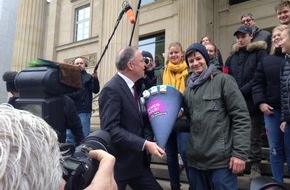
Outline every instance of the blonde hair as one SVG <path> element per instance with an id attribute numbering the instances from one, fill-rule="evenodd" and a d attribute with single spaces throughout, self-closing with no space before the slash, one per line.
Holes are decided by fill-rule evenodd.
<path id="1" fill-rule="evenodd" d="M 183 55 L 181 58 L 181 61 L 184 61 L 184 53 L 181 43 L 177 42 L 172 42 L 174 43 L 170 43 L 168 47 L 168 51 L 171 47 L 174 47 L 178 48 Z M 167 55 L 166 66 L 168 64 L 169 60 L 169 52 Z"/>
<path id="2" fill-rule="evenodd" d="M 275 30 L 283 31 L 284 30 L 288 28 L 288 25 L 282 25 L 284 24 L 280 25 L 279 25 L 275 27 L 272 31 L 272 35 L 273 34 Z M 275 51 L 275 45 L 272 41 L 271 46 L 270 55 L 273 55 Z"/>
<path id="3" fill-rule="evenodd" d="M 57 135 L 53 129 L 42 119 L 26 111 L 16 109 L 8 104 L 0 104 L 0 190 L 35 190 L 46 189 L 55 190 L 59 189 L 62 176 L 62 172 L 60 162 L 60 153 L 57 139 Z"/>

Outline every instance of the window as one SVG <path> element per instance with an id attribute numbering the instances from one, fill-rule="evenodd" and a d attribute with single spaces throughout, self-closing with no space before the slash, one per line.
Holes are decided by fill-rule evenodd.
<path id="1" fill-rule="evenodd" d="M 145 51 L 149 51 L 152 55 L 155 60 L 156 66 L 156 67 L 163 66 L 164 62 L 164 59 L 163 54 L 165 51 L 165 33 L 159 33 L 159 34 L 143 37 L 139 39 L 138 48 L 142 53 L 143 49 Z"/>
<path id="2" fill-rule="evenodd" d="M 156 1 L 158 0 L 142 0 L 141 2 L 141 6 L 151 3 L 155 2 Z"/>
<path id="3" fill-rule="evenodd" d="M 85 5 L 85 6 L 80 7 L 76 9 L 75 18 L 75 35 L 74 41 L 78 41 L 83 40 L 89 38 L 90 19 L 90 7 L 89 5 Z"/>
<path id="4" fill-rule="evenodd" d="M 232 5 L 233 5 L 245 2 L 246 1 L 250 1 L 248 0 L 229 0 L 229 4 Z"/>

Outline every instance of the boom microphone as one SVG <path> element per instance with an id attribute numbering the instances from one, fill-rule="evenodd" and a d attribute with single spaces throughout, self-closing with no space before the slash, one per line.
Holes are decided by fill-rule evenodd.
<path id="1" fill-rule="evenodd" d="M 126 12 L 129 19 L 132 25 L 133 24 L 135 23 L 135 17 L 134 12 L 132 8 L 128 2 L 126 1 L 123 2 L 123 8 L 124 6 L 123 10 L 124 8 L 124 12 Z"/>

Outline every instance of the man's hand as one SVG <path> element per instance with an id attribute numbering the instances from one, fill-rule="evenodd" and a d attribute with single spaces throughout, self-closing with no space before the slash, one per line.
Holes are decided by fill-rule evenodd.
<path id="1" fill-rule="evenodd" d="M 283 122 L 280 124 L 280 128 L 283 133 L 285 131 L 286 123 L 287 122 Z"/>
<path id="2" fill-rule="evenodd" d="M 144 147 L 150 154 L 158 157 L 161 158 L 165 155 L 165 151 L 158 146 L 155 142 L 151 142 L 146 140 L 145 143 L 145 147 Z"/>
<path id="3" fill-rule="evenodd" d="M 85 190 L 118 190 L 117 185 L 114 178 L 114 172 L 115 157 L 112 155 L 102 150 L 98 149 L 99 150 L 91 150 L 89 153 L 90 156 L 100 162 L 98 170 L 95 175 L 91 183 Z"/>
<path id="4" fill-rule="evenodd" d="M 246 163 L 247 162 L 239 158 L 235 157 L 231 157 L 229 165 L 229 169 L 230 169 L 233 171 L 231 172 L 237 174 L 241 172 L 245 169 Z"/>
<path id="5" fill-rule="evenodd" d="M 274 108 L 265 103 L 261 103 L 259 106 L 260 109 L 264 114 L 269 115 L 273 114 L 273 110 L 272 112 L 273 109 Z"/>
<path id="6" fill-rule="evenodd" d="M 95 70 L 92 74 L 92 76 L 94 79 L 98 79 L 98 76 L 96 71 Z"/>

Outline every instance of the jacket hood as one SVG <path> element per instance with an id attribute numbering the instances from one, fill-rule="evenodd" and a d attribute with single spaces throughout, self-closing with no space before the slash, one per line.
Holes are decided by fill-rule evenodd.
<path id="1" fill-rule="evenodd" d="M 265 49 L 265 51 L 267 47 L 267 43 L 264 41 L 255 41 L 257 42 L 253 42 L 249 43 L 246 47 L 246 50 L 250 52 L 257 50 Z M 239 47 L 238 43 L 234 43 L 236 44 L 233 44 L 232 51 L 233 53 L 239 51 L 240 47 Z"/>

